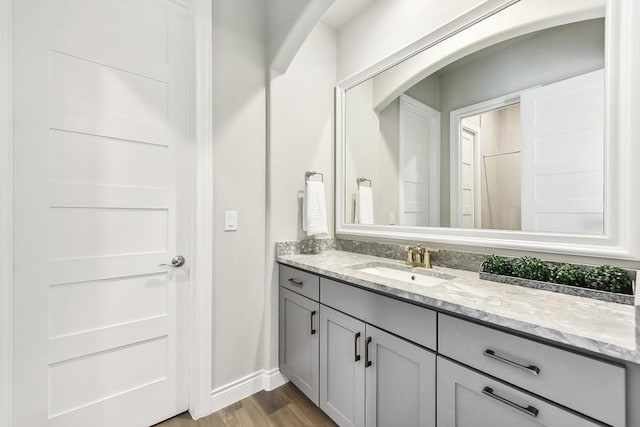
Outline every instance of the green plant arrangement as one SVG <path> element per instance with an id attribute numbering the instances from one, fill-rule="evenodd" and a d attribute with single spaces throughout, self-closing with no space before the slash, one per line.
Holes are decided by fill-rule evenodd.
<path id="1" fill-rule="evenodd" d="M 540 259 L 528 256 L 512 259 L 500 256 L 492 255 L 487 257 L 481 265 L 480 274 L 481 279 L 529 287 L 624 304 L 633 305 L 636 298 L 634 294 L 633 273 L 618 267 L 607 265 L 594 267 L 578 266 L 564 263 L 560 264 L 548 264 Z"/>
<path id="2" fill-rule="evenodd" d="M 632 280 L 624 270 L 618 267 L 606 265 L 601 265 L 588 270 L 585 276 L 585 287 L 598 290 L 626 294 L 633 295 L 633 287 Z"/>
<path id="3" fill-rule="evenodd" d="M 487 273 L 508 276 L 512 275 L 512 264 L 510 259 L 500 256 L 495 255 L 491 255 L 486 258 L 482 264 L 482 271 Z"/>
<path id="4" fill-rule="evenodd" d="M 520 258 L 513 261 L 513 276 L 528 279 L 540 281 L 549 281 L 551 270 L 549 266 L 543 261 L 537 258 L 525 256 L 525 257 Z"/>
<path id="5" fill-rule="evenodd" d="M 552 267 L 549 280 L 554 283 L 572 286 L 583 287 L 585 286 L 585 273 L 582 269 L 570 264 L 559 264 Z"/>

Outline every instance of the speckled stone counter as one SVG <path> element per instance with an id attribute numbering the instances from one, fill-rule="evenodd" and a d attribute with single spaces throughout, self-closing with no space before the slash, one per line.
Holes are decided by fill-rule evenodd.
<path id="1" fill-rule="evenodd" d="M 400 261 L 341 251 L 328 251 L 313 255 L 283 255 L 276 257 L 279 263 L 302 269 L 327 277 L 351 283 L 357 286 L 413 302 L 442 311 L 461 315 L 492 325 L 503 327 L 561 344 L 603 355 L 624 361 L 640 364 L 640 307 L 636 307 L 511 285 L 480 280 L 478 273 L 441 267 L 434 267 L 434 272 L 452 275 L 456 278 L 438 285 L 424 286 L 371 275 L 352 268 L 371 263 L 379 263 L 403 265 Z"/>

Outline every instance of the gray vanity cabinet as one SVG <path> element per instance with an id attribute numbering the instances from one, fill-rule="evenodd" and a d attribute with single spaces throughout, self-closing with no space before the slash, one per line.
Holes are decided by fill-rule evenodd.
<path id="1" fill-rule="evenodd" d="M 319 303 L 289 290 L 281 287 L 280 292 L 280 307 L 279 314 L 280 318 L 279 361 L 280 369 L 285 376 L 313 402 L 318 406 L 319 380 L 319 327 L 318 323 Z"/>
<path id="2" fill-rule="evenodd" d="M 626 427 L 628 376 L 624 366 L 442 313 L 389 296 L 285 266 L 280 267 L 280 366 L 283 373 L 289 379 L 340 426 L 375 427 L 396 426 L 437 427 L 560 426 L 565 427 L 607 425 L 614 427 Z"/>
<path id="3" fill-rule="evenodd" d="M 588 427 L 601 425 L 560 407 L 521 391 L 442 357 L 437 356 L 437 423 L 439 427 L 491 427 L 502 426 L 533 427 L 548 426 L 577 427 Z"/>
<path id="4" fill-rule="evenodd" d="M 427 350 L 331 308 L 321 305 L 320 310 L 321 327 L 320 364 L 320 408 L 341 426 L 413 426 L 420 427 L 435 426 L 435 355 Z"/>

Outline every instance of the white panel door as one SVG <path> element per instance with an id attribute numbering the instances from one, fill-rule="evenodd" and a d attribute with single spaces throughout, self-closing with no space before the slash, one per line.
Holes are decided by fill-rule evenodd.
<path id="1" fill-rule="evenodd" d="M 596 71 L 524 92 L 521 97 L 522 149 L 522 231 L 562 232 L 600 234 L 604 231 L 604 70 Z"/>
<path id="2" fill-rule="evenodd" d="M 439 226 L 440 204 L 439 177 L 440 113 L 424 104 L 403 94 L 400 99 L 399 121 L 400 179 L 399 199 L 400 213 L 400 225 L 407 226 Z"/>
<path id="3" fill-rule="evenodd" d="M 189 54 L 190 21 L 188 10 L 169 0 L 22 0 L 14 2 L 15 38 L 15 302 L 16 306 L 15 373 L 15 426 L 147 426 L 187 410 L 184 319 L 189 264 L 180 269 L 158 266 L 179 253 L 188 257 L 188 213 L 190 186 L 187 177 L 190 133 Z"/>
<path id="4" fill-rule="evenodd" d="M 460 153 L 460 192 L 462 212 L 461 228 L 479 228 L 479 209 L 476 209 L 477 201 L 480 197 L 479 193 L 479 189 L 476 183 L 477 168 L 481 166 L 476 162 L 478 148 L 477 143 L 479 129 L 475 129 L 468 124 L 461 124 Z"/>

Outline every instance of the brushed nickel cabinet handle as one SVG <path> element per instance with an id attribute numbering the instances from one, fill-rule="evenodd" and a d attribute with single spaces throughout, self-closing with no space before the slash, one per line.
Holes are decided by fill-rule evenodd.
<path id="1" fill-rule="evenodd" d="M 371 360 L 369 358 L 369 344 L 371 343 L 372 339 L 371 337 L 367 337 L 366 341 L 365 350 L 365 368 L 368 367 L 370 367 L 372 364 Z"/>
<path id="2" fill-rule="evenodd" d="M 289 278 L 288 281 L 296 285 L 302 286 L 305 283 L 301 280 L 293 278 Z"/>
<path id="3" fill-rule="evenodd" d="M 316 334 L 316 330 L 314 327 L 314 318 L 316 314 L 316 313 L 315 309 L 313 312 L 312 310 L 310 314 L 311 328 L 311 335 L 312 335 Z"/>
<path id="4" fill-rule="evenodd" d="M 483 394 L 489 397 L 507 405 L 519 411 L 527 414 L 533 417 L 537 417 L 539 413 L 538 409 L 530 405 L 526 406 L 528 407 L 521 406 L 507 399 L 495 394 L 491 387 L 484 387 L 482 391 Z"/>
<path id="5" fill-rule="evenodd" d="M 361 333 L 359 332 L 357 332 L 354 337 L 354 361 L 358 362 L 361 358 L 361 357 L 358 351 L 358 342 L 361 335 Z"/>
<path id="6" fill-rule="evenodd" d="M 497 355 L 495 351 L 490 349 L 486 349 L 483 354 L 488 357 L 506 364 L 517 368 L 522 369 L 536 376 L 540 374 L 540 368 L 534 365 L 523 365 L 505 358 Z"/>

